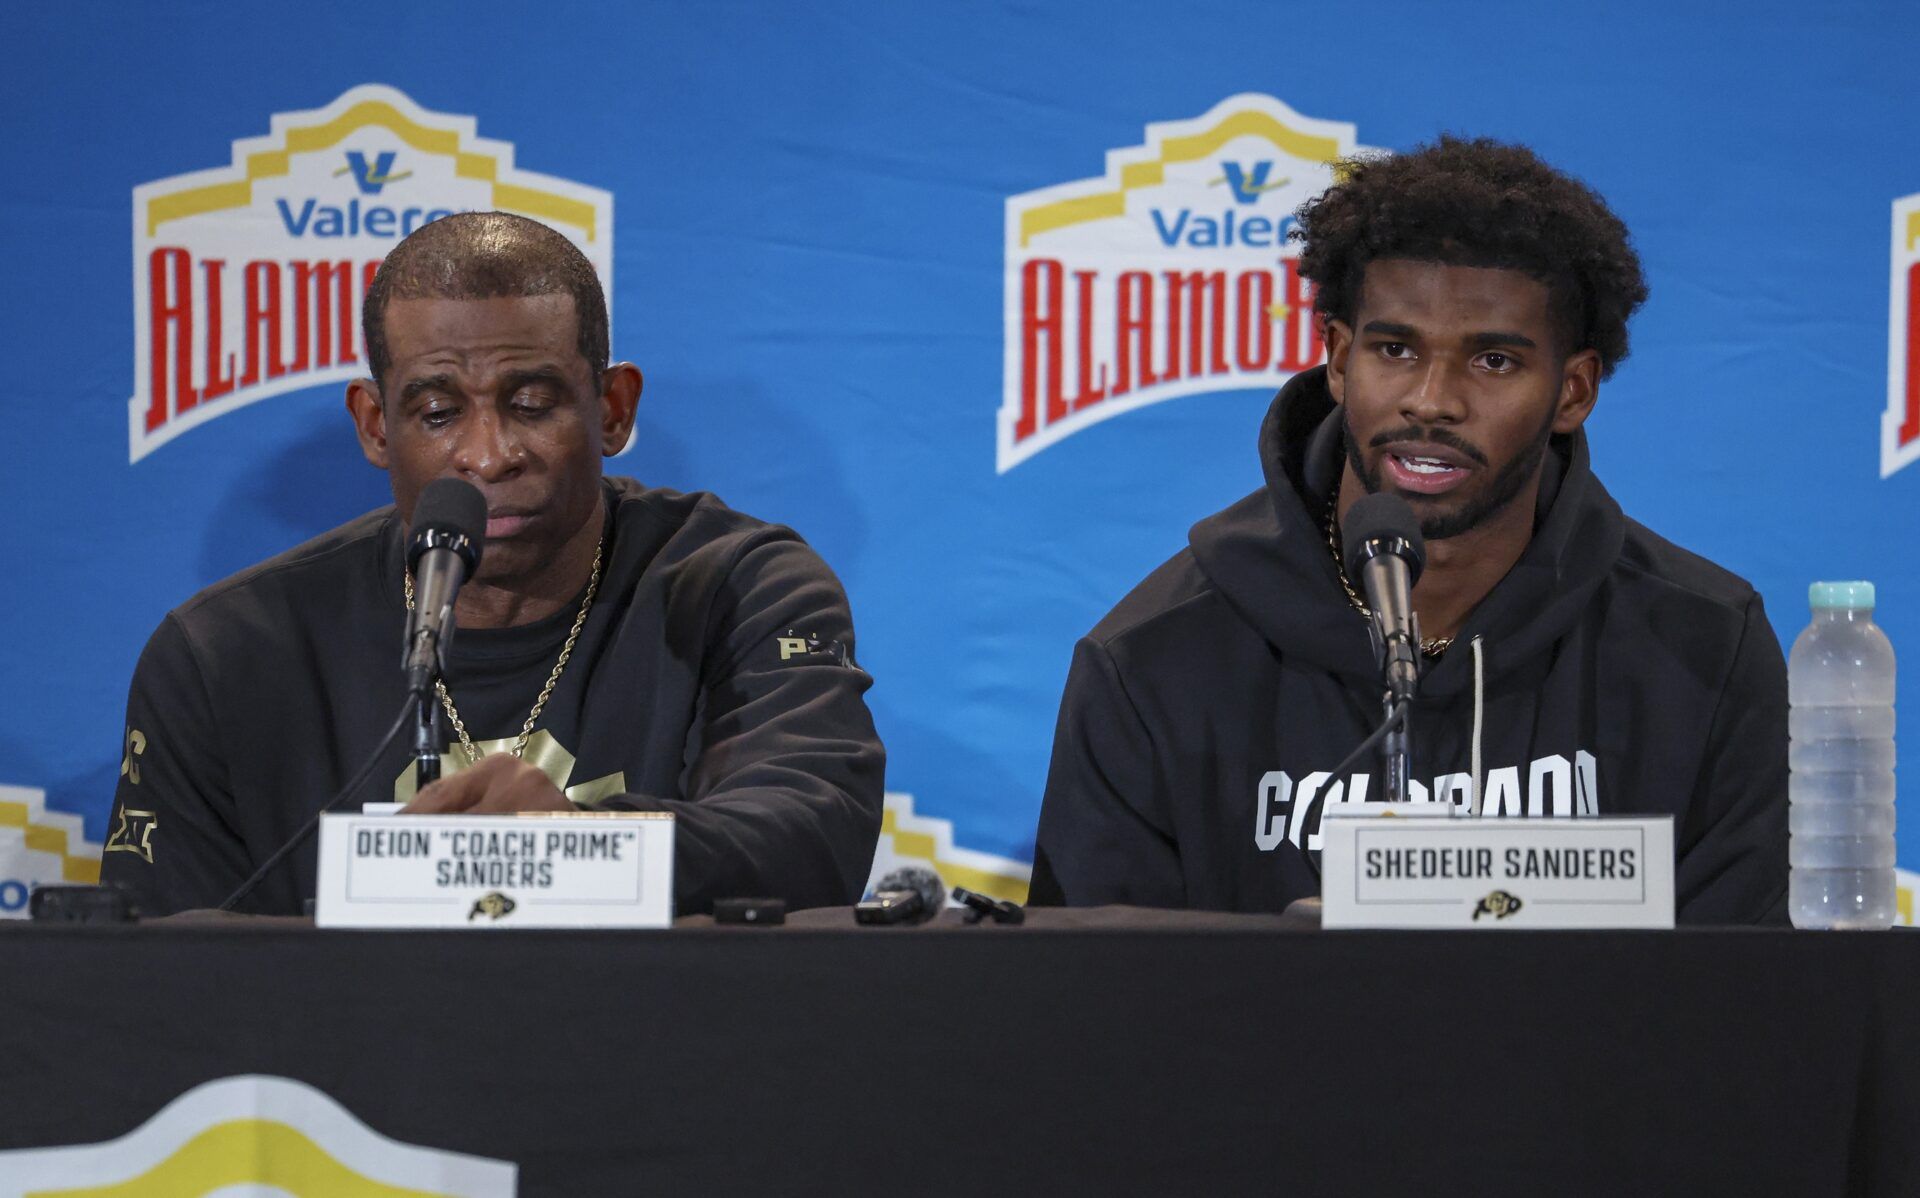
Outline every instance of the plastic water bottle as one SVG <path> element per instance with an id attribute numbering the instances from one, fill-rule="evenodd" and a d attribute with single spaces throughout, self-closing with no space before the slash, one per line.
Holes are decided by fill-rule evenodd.
<path id="1" fill-rule="evenodd" d="M 1790 916 L 1798 928 L 1884 929 L 1891 925 L 1895 911 L 1894 655 L 1887 637 L 1871 619 L 1876 596 L 1871 582 L 1822 582 L 1809 588 L 1813 621 L 1796 639 L 1789 658 L 1790 739 Z"/>

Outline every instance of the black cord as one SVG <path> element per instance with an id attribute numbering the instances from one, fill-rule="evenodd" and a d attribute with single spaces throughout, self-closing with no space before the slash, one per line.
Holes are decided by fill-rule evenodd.
<path id="1" fill-rule="evenodd" d="M 1411 703 L 1403 701 L 1397 705 L 1387 719 L 1343 760 L 1329 771 L 1330 781 L 1338 779 L 1355 763 L 1375 748 L 1389 732 L 1405 723 L 1410 715 Z M 1300 846 L 1303 856 L 1318 879 L 1320 873 L 1319 863 L 1311 853 L 1307 852 L 1303 842 Z"/>
<path id="2" fill-rule="evenodd" d="M 1329 772 L 1330 780 L 1339 778 L 1362 757 L 1375 748 L 1390 731 L 1406 723 L 1410 712 L 1410 704 L 1404 701 L 1396 706 L 1392 714 L 1369 736 L 1344 759 Z"/>
<path id="3" fill-rule="evenodd" d="M 252 892 L 267 874 L 307 838 L 322 817 L 360 789 L 387 751 L 410 725 L 415 712 L 414 699 L 410 696 L 404 705 L 399 717 L 355 777 L 331 799 L 311 816 L 306 823 L 223 902 L 218 909 L 227 912 Z"/>

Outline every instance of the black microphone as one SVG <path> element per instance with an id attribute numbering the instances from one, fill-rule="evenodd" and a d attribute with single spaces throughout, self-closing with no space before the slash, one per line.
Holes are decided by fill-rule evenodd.
<path id="1" fill-rule="evenodd" d="M 919 924 L 933 919 L 946 904 L 947 889 L 937 873 L 923 867 L 908 866 L 894 870 L 880 879 L 870 894 L 853 908 L 856 921 L 863 924 Z"/>
<path id="2" fill-rule="evenodd" d="M 1415 514 L 1405 501 L 1391 493 L 1374 493 L 1354 502 L 1343 521 L 1343 559 L 1349 578 L 1359 576 L 1373 617 L 1372 634 L 1382 674 L 1386 720 L 1380 731 L 1378 745 L 1383 774 L 1385 802 L 1411 801 L 1411 757 L 1410 708 L 1417 686 L 1420 664 L 1419 630 L 1410 595 L 1425 565 L 1424 543 Z"/>
<path id="3" fill-rule="evenodd" d="M 407 565 L 414 578 L 415 604 L 409 617 L 403 651 L 403 664 L 410 693 L 421 696 L 430 692 L 454 633 L 453 610 L 459 587 L 477 571 L 485 538 L 488 505 L 477 488 L 458 478 L 435 479 L 424 488 L 415 507 L 407 552 Z"/>
<path id="4" fill-rule="evenodd" d="M 1373 616 L 1375 643 L 1390 701 L 1396 703 L 1412 699 L 1417 682 L 1419 665 L 1419 636 L 1410 595 L 1425 565 L 1424 542 L 1416 515 L 1405 501 L 1392 493 L 1380 492 L 1363 497 L 1354 503 L 1342 522 L 1343 557 L 1348 576 L 1360 581 Z"/>

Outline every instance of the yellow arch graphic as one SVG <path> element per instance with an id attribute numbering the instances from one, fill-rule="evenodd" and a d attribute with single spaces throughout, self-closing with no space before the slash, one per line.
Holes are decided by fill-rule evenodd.
<path id="1" fill-rule="evenodd" d="M 101 862 L 97 857 L 70 855 L 69 850 L 69 835 L 65 829 L 31 822 L 27 803 L 0 800 L 0 827 L 23 828 L 25 843 L 29 849 L 58 855 L 61 860 L 62 881 L 75 883 L 98 884 Z"/>
<path id="2" fill-rule="evenodd" d="M 375 126 L 388 129 L 416 150 L 454 159 L 456 177 L 491 183 L 494 206 L 581 228 L 589 243 L 597 238 L 596 213 L 592 204 L 529 187 L 501 182 L 497 179 L 498 162 L 493 156 L 461 150 L 457 131 L 422 126 L 385 101 L 368 100 L 356 104 L 325 124 L 287 129 L 284 148 L 250 154 L 246 161 L 246 179 L 192 188 L 151 198 L 147 205 L 147 232 L 150 237 L 167 221 L 251 204 L 254 181 L 287 175 L 291 155 L 328 149 L 360 129 Z"/>
<path id="3" fill-rule="evenodd" d="M 1028 883 L 1018 878 L 968 867 L 938 857 L 936 839 L 930 834 L 899 830 L 895 810 L 889 808 L 883 811 L 882 836 L 892 836 L 894 846 L 901 854 L 934 861 L 942 880 L 950 885 L 958 885 L 998 899 L 1024 904 L 1028 896 Z"/>
<path id="4" fill-rule="evenodd" d="M 304 1198 L 452 1198 L 438 1192 L 399 1187 L 375 1181 L 342 1164 L 295 1127 L 280 1122 L 261 1119 L 238 1119 L 215 1125 L 196 1135 L 163 1161 L 139 1176 L 112 1185 L 31 1192 L 26 1198 L 196 1198 L 220 1188 L 246 1184 L 272 1186 Z"/>
<path id="5" fill-rule="evenodd" d="M 1232 139 L 1249 135 L 1263 137 L 1283 151 L 1299 159 L 1332 164 L 1341 156 L 1337 139 L 1301 133 L 1267 113 L 1256 110 L 1245 110 L 1229 114 L 1205 132 L 1166 139 L 1156 159 L 1123 165 L 1120 189 L 1057 201 L 1031 208 L 1021 214 L 1020 238 L 1023 249 L 1038 234 L 1079 223 L 1123 215 L 1127 191 L 1162 183 L 1166 164 L 1189 162 L 1209 156 Z"/>

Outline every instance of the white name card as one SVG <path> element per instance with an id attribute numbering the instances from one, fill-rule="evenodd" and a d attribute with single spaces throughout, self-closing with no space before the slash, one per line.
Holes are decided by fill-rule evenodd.
<path id="1" fill-rule="evenodd" d="M 1373 810 L 1323 820 L 1322 885 L 1324 928 L 1672 928 L 1674 924 L 1674 861 L 1671 817 L 1540 818 L 1382 817 Z"/>
<path id="2" fill-rule="evenodd" d="M 438 928 L 667 927 L 672 921 L 674 819 L 667 813 L 576 812 L 477 816 L 332 814 L 322 817 L 315 919 L 320 927 Z"/>

